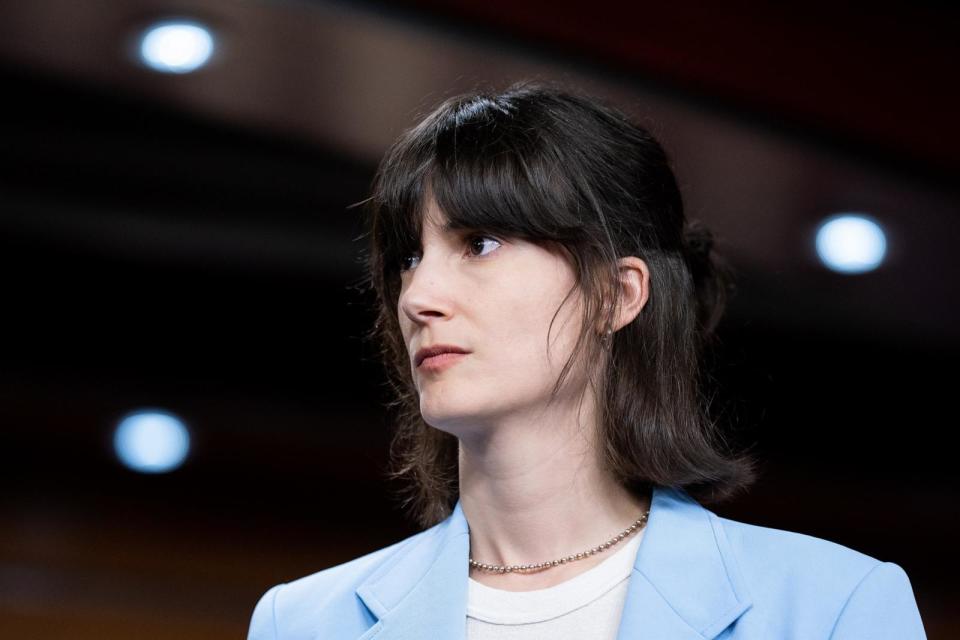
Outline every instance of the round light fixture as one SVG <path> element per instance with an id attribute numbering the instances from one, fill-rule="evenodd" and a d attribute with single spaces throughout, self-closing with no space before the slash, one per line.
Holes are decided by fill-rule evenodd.
<path id="1" fill-rule="evenodd" d="M 208 62 L 214 51 L 214 38 L 209 29 L 203 25 L 194 21 L 180 20 L 168 20 L 151 25 L 141 36 L 139 49 L 141 62 L 157 72 L 181 74 L 197 70 Z"/>
<path id="2" fill-rule="evenodd" d="M 171 471 L 182 465 L 189 451 L 190 441 L 188 430 L 181 420 L 169 412 L 151 409 L 133 412 L 127 415 L 118 423 L 114 435 L 114 448 L 119 459 L 127 468 L 144 473 L 162 473 Z"/>
<path id="3" fill-rule="evenodd" d="M 841 213 L 829 217 L 818 226 L 815 236 L 815 244 L 818 257 L 826 267 L 839 273 L 850 274 L 858 274 L 874 270 L 883 262 L 887 247 L 886 235 L 881 225 L 871 216 L 861 213 Z"/>

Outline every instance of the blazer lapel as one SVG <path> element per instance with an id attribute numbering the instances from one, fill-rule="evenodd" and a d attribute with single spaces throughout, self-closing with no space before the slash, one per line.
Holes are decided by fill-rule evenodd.
<path id="1" fill-rule="evenodd" d="M 357 640 L 418 640 L 425 637 L 461 640 L 465 638 L 469 547 L 469 530 L 458 499 L 451 516 L 427 532 L 397 559 L 372 574 L 356 591 L 357 595 L 379 620 Z"/>
<path id="2" fill-rule="evenodd" d="M 714 638 L 751 607 L 750 597 L 721 523 L 716 515 L 703 507 L 682 490 L 656 486 L 653 492 L 650 514 L 638 551 L 618 634 L 618 640 L 631 640 L 635 638 L 668 638 L 680 640 L 701 640 Z"/>
<path id="3" fill-rule="evenodd" d="M 719 519 L 680 489 L 654 487 L 649 517 L 630 581 L 617 638 L 621 640 L 640 638 L 669 638 L 677 640 L 708 640 L 716 637 L 752 605 Z M 469 530 L 459 499 L 450 517 L 426 532 L 396 559 L 379 568 L 355 592 L 378 620 L 356 640 L 411 640 L 427 637 L 464 640 L 468 575 Z"/>

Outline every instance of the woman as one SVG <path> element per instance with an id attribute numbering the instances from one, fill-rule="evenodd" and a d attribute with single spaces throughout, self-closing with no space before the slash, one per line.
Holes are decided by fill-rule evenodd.
<path id="1" fill-rule="evenodd" d="M 398 427 L 393 444 L 394 475 L 406 483 L 405 505 L 425 531 L 368 555 L 268 590 L 254 610 L 249 639 L 579 638 L 760 639 L 924 638 L 924 632 L 908 577 L 900 567 L 819 538 L 722 519 L 703 506 L 745 489 L 754 479 L 754 460 L 729 450 L 705 411 L 700 359 L 724 307 L 728 273 L 713 251 L 710 231 L 685 222 L 680 193 L 664 152 L 649 133 L 599 101 L 549 85 L 521 83 L 498 95 L 470 94 L 447 100 L 395 143 L 380 164 L 369 201 L 369 277 L 381 307 L 371 336 L 380 342 L 397 398 Z"/>

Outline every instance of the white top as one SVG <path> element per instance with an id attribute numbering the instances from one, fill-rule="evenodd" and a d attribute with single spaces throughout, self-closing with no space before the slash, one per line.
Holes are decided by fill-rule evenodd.
<path id="1" fill-rule="evenodd" d="M 530 591 L 510 591 L 488 587 L 469 577 L 468 587 L 466 640 L 615 640 L 626 596 L 628 583 L 645 527 L 606 552 L 612 555 L 587 571 L 552 587 Z"/>

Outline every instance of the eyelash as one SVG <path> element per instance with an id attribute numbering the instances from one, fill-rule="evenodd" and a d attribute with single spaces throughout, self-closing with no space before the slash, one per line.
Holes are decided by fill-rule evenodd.
<path id="1" fill-rule="evenodd" d="M 499 245 L 502 245 L 502 241 L 493 236 L 484 234 L 471 234 L 464 239 L 466 245 L 470 246 L 475 239 L 487 240 L 492 240 Z M 400 272 L 403 273 L 409 269 L 404 262 L 414 254 L 409 254 L 409 255 L 402 257 L 400 261 Z M 478 258 L 483 258 L 490 254 L 487 254 L 472 256 Z"/>

